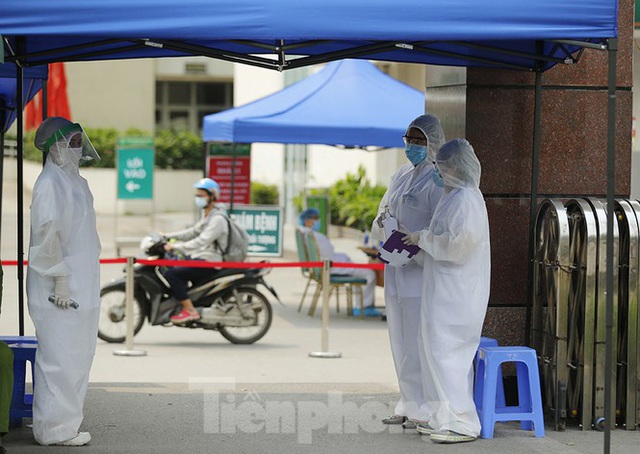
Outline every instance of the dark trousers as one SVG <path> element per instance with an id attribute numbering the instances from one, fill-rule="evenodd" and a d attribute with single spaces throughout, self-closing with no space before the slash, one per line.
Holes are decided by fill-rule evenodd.
<path id="1" fill-rule="evenodd" d="M 165 277 L 170 284 L 173 296 L 180 301 L 185 300 L 189 298 L 187 292 L 189 281 L 194 281 L 209 276 L 214 276 L 218 270 L 211 268 L 176 267 L 170 267 L 164 274 Z"/>

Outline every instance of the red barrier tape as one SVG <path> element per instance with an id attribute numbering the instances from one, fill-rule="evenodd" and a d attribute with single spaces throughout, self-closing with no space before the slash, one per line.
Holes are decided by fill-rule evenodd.
<path id="1" fill-rule="evenodd" d="M 274 268 L 297 267 L 307 268 L 323 266 L 323 262 L 282 262 L 278 263 L 266 262 L 207 262 L 199 260 L 162 260 L 134 259 L 135 263 L 154 266 L 166 266 L 170 267 L 181 266 L 197 268 L 241 268 L 245 269 L 254 268 Z M 330 265 L 335 268 L 359 268 L 379 270 L 384 270 L 384 264 L 378 263 L 367 263 L 334 262 Z M 100 264 L 126 264 L 126 258 L 111 258 L 109 259 L 100 259 Z M 18 261 L 5 260 L 1 262 L 2 266 L 18 266 Z M 29 261 L 23 261 L 23 265 L 27 265 Z"/>

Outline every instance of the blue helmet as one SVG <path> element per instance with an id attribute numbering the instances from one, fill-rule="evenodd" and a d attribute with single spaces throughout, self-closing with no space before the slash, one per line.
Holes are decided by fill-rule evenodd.
<path id="1" fill-rule="evenodd" d="M 204 190 L 206 191 L 216 199 L 220 198 L 220 187 L 218 183 L 214 180 L 210 178 L 203 178 L 194 183 L 194 188 Z"/>

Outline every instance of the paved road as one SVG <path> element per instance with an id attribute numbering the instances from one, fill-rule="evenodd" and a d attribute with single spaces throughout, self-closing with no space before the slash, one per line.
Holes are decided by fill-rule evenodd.
<path id="1" fill-rule="evenodd" d="M 526 453 L 603 453 L 603 433 L 590 431 L 583 432 L 573 428 L 563 432 L 547 431 L 547 438 L 537 439 L 530 433 L 519 430 L 516 424 L 498 424 L 495 438 L 453 447 L 436 445 L 414 432 L 405 433 L 399 428 L 382 426 L 378 420 L 392 411 L 397 391 L 385 323 L 378 319 L 354 320 L 331 307 L 330 350 L 342 352 L 340 359 L 310 359 L 308 352 L 320 350 L 320 319 L 296 311 L 305 283 L 298 269 L 275 269 L 267 278 L 281 296 L 282 304 L 274 303 L 274 320 L 270 332 L 258 343 L 248 346 L 231 345 L 216 332 L 197 330 L 145 326 L 136 338 L 134 348 L 147 351 L 146 357 L 127 357 L 113 355 L 116 346 L 99 341 L 85 407 L 86 416 L 82 429 L 90 431 L 95 440 L 81 451 L 89 453 L 281 453 L 373 453 L 421 452 Z M 0 333 L 17 334 L 16 269 L 8 267 L 5 271 L 4 302 Z M 8 189 L 5 193 L 2 221 L 2 259 L 15 259 L 15 190 Z M 10 432 L 4 442 L 10 453 L 68 452 L 69 448 L 41 447 L 34 444 L 28 426 Z M 612 452 L 635 453 L 640 442 L 640 432 L 618 430 L 612 434 Z M 103 245 L 103 257 L 114 257 L 114 218 L 99 216 L 99 230 Z M 127 236 L 143 235 L 151 226 L 148 218 L 120 217 L 118 232 Z M 156 227 L 159 231 L 178 228 L 192 221 L 192 213 L 176 213 L 156 216 Z M 347 252 L 357 261 L 365 261 L 355 238 L 333 238 L 338 249 Z M 102 282 L 121 275 L 122 265 L 102 266 Z M 285 256 L 280 261 L 295 260 L 293 234 L 285 234 Z M 25 334 L 34 334 L 27 314 Z M 382 291 L 378 289 L 377 304 L 383 304 Z M 25 238 L 28 242 L 28 217 Z"/>

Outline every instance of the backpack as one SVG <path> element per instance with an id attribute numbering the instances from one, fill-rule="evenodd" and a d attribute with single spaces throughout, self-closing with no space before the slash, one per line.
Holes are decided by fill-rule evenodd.
<path id="1" fill-rule="evenodd" d="M 229 262 L 243 262 L 246 258 L 250 239 L 246 231 L 236 223 L 233 219 L 226 215 L 221 213 L 216 213 L 216 214 L 224 217 L 228 225 L 228 240 L 226 249 L 222 249 L 217 241 L 215 242 L 216 246 L 222 257 L 222 261 Z"/>

